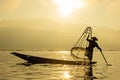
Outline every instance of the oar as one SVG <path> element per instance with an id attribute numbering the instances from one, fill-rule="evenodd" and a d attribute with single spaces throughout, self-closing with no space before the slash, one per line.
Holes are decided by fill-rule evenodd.
<path id="1" fill-rule="evenodd" d="M 110 63 L 109 65 L 105 57 L 101 51 L 101 53 L 107 65 L 108 66 L 112 66 Z"/>

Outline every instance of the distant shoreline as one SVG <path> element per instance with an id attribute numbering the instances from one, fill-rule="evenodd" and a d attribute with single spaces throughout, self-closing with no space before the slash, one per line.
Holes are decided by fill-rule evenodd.
<path id="1" fill-rule="evenodd" d="M 61 49 L 57 50 L 53 49 L 42 49 L 44 50 L 35 49 L 31 50 L 27 49 L 24 50 L 20 49 L 0 49 L 0 51 L 71 51 L 69 50 L 65 50 Z M 105 51 L 120 51 L 120 50 L 102 50 Z M 99 50 L 94 50 L 97 51 Z"/>

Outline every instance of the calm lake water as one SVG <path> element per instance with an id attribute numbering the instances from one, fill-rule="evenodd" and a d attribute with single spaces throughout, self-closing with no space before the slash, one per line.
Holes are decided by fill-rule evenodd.
<path id="1" fill-rule="evenodd" d="M 0 51 L 0 80 L 119 80 L 120 76 L 120 56 L 120 51 L 103 51 L 104 54 L 108 62 L 109 63 L 113 65 L 111 66 L 106 66 L 106 64 L 104 60 L 99 51 L 95 51 L 94 54 L 93 61 L 97 61 L 97 64 L 93 65 L 91 66 L 93 67 L 88 66 L 76 65 L 70 65 L 52 64 L 36 64 L 28 66 L 23 65 L 19 65 L 22 63 L 27 62 L 9 53 L 14 52 L 12 51 Z M 75 60 L 70 56 L 70 52 L 68 51 L 15 51 L 21 53 L 35 56 L 39 56 L 49 58 L 62 59 L 71 60 Z"/>

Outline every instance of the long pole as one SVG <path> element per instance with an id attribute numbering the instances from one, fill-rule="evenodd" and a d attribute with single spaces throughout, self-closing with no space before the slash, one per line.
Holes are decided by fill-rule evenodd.
<path id="1" fill-rule="evenodd" d="M 101 53 L 107 65 L 108 66 L 112 66 L 110 63 L 109 65 L 105 57 L 101 51 Z"/>

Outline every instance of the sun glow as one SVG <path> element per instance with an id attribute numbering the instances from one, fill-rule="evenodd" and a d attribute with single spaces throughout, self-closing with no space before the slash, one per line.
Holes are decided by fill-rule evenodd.
<path id="1" fill-rule="evenodd" d="M 54 2 L 58 5 L 59 11 L 60 14 L 64 16 L 68 16 L 72 14 L 74 11 L 79 10 L 79 9 L 84 7 L 85 6 L 85 2 L 84 2 L 81 0 L 54 0 Z"/>

